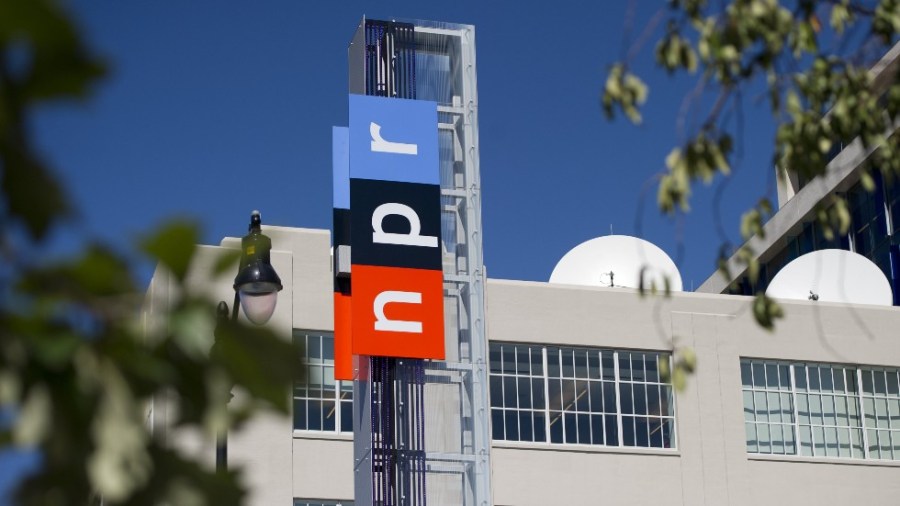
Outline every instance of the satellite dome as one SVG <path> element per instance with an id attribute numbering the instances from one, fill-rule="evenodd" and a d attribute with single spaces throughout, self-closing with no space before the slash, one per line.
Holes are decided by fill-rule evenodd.
<path id="1" fill-rule="evenodd" d="M 892 306 L 893 296 L 889 281 L 878 266 L 862 255 L 849 251 L 837 249 L 825 249 L 805 254 L 790 262 L 777 273 L 768 286 L 766 294 L 775 299 L 814 300 L 830 302 Z"/>
<path id="2" fill-rule="evenodd" d="M 642 271 L 644 280 L 643 287 L 648 290 L 653 282 L 658 289 L 663 289 L 668 276 L 670 291 L 682 291 L 682 279 L 675 264 L 669 256 L 654 244 L 639 238 L 621 235 L 609 235 L 588 240 L 580 244 L 565 254 L 555 267 L 550 277 L 549 283 L 594 286 L 639 288 Z"/>

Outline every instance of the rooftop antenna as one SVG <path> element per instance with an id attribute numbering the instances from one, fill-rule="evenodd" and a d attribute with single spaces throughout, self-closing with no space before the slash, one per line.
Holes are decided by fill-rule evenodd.
<path id="1" fill-rule="evenodd" d="M 608 286 L 611 287 L 615 287 L 614 278 L 614 272 L 612 271 L 608 271 L 610 272 L 605 272 L 601 273 L 601 279 L 600 283 L 603 284 L 603 278 L 607 276 L 609 277 L 609 282 Z"/>

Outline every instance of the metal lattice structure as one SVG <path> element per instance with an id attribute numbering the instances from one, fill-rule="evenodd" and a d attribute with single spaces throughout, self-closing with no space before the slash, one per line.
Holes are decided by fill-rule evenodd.
<path id="1" fill-rule="evenodd" d="M 387 358 L 358 359 L 358 380 L 354 382 L 355 456 L 355 497 L 360 505 L 370 496 L 374 506 L 438 504 L 491 505 L 487 347 L 484 329 L 484 273 L 482 255 L 474 26 L 421 22 L 388 22 L 363 19 L 349 47 L 350 93 L 437 101 L 441 179 L 442 231 L 446 349 L 446 361 L 429 361 Z"/>

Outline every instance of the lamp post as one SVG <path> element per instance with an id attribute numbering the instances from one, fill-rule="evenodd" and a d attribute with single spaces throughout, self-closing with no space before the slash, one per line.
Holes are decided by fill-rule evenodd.
<path id="1" fill-rule="evenodd" d="M 280 278 L 271 264 L 270 255 L 272 243 L 270 238 L 261 232 L 261 216 L 259 211 L 254 210 L 251 215 L 248 233 L 241 239 L 241 255 L 238 273 L 234 280 L 233 288 L 235 293 L 230 317 L 231 323 L 238 319 L 238 307 L 242 307 L 247 318 L 256 325 L 263 325 L 272 317 L 277 301 L 277 293 L 283 289 Z M 216 453 L 216 472 L 224 472 L 227 468 L 227 427 L 217 436 Z M 219 301 L 217 308 L 217 322 L 212 354 L 216 354 L 216 348 L 219 343 L 219 330 L 229 319 L 227 302 Z"/>

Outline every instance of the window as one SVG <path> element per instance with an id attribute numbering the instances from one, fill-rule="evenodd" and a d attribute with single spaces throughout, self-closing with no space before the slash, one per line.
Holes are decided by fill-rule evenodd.
<path id="1" fill-rule="evenodd" d="M 622 447 L 674 448 L 674 405 L 671 385 L 660 380 L 658 360 L 669 360 L 668 354 L 504 343 L 490 343 L 490 391 L 493 439 L 507 441 L 525 441 Z"/>
<path id="2" fill-rule="evenodd" d="M 900 376 L 898 370 L 830 364 L 812 364 L 743 359 L 741 365 L 747 448 L 749 453 L 795 455 L 815 457 L 887 459 L 900 460 Z"/>
<path id="3" fill-rule="evenodd" d="M 295 383 L 293 394 L 293 408 L 294 430 L 300 430 L 335 432 L 352 432 L 352 381 L 334 381 L 334 339 L 332 334 L 294 330 L 293 337 L 294 345 L 297 350 L 303 372 L 301 379 Z"/>
<path id="4" fill-rule="evenodd" d="M 898 377 L 898 369 L 888 369 L 862 368 L 859 372 L 861 377 L 863 410 L 865 421 L 867 451 L 869 458 L 900 460 L 900 401 Z"/>

